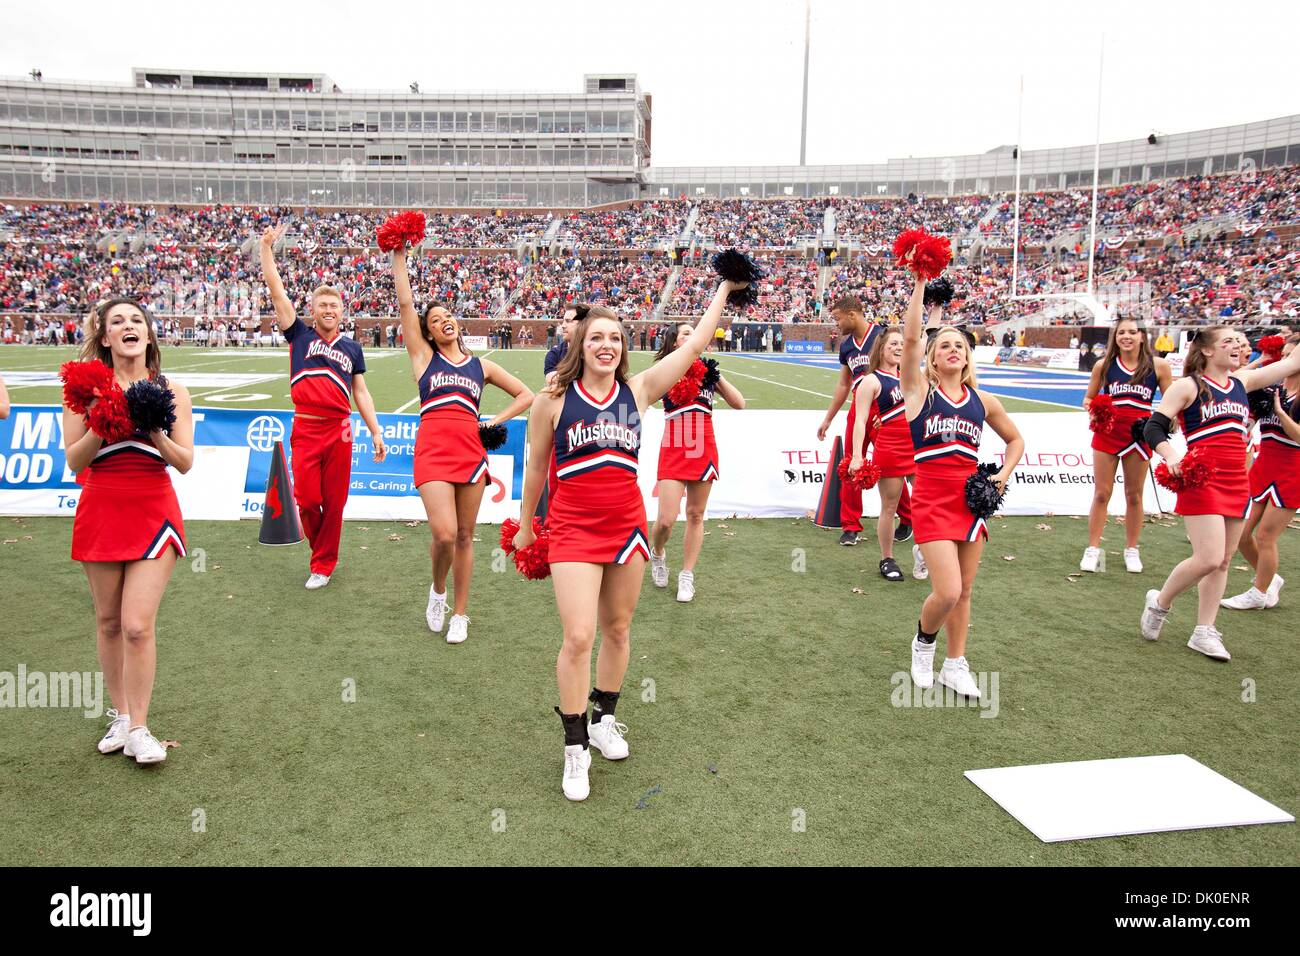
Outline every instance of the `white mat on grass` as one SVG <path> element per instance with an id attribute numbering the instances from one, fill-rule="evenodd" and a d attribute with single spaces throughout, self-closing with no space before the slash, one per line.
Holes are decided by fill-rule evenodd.
<path id="1" fill-rule="evenodd" d="M 965 776 L 1045 843 L 1165 831 L 1273 823 L 1294 823 L 1296 818 L 1186 755 L 1179 754 L 1046 764 L 967 771 Z"/>

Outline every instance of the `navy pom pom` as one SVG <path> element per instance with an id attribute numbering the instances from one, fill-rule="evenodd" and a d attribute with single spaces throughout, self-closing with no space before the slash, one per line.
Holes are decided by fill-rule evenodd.
<path id="1" fill-rule="evenodd" d="M 715 254 L 710 261 L 714 270 L 724 281 L 749 283 L 744 289 L 732 293 L 728 298 L 728 303 L 739 308 L 756 304 L 758 300 L 757 283 L 764 275 L 764 271 L 754 259 L 736 249 L 730 249 Z"/>
<path id="2" fill-rule="evenodd" d="M 164 384 L 146 379 L 135 382 L 126 390 L 126 400 L 131 420 L 139 431 L 150 433 L 159 429 L 170 434 L 176 420 L 174 395 Z"/>
<path id="3" fill-rule="evenodd" d="M 507 440 L 508 432 L 504 423 L 492 426 L 480 425 L 479 430 L 481 442 L 485 450 L 491 451 L 500 448 Z"/>
<path id="4" fill-rule="evenodd" d="M 932 306 L 947 306 L 953 298 L 955 291 L 950 281 L 945 277 L 941 277 L 928 282 L 925 287 L 924 298 L 924 306 L 928 308 Z"/>
<path id="5" fill-rule="evenodd" d="M 702 361 L 706 367 L 706 371 L 701 382 L 702 387 L 709 390 L 715 390 L 721 377 L 720 369 L 718 363 L 715 359 L 707 358 L 703 358 Z"/>
<path id="6" fill-rule="evenodd" d="M 1005 491 L 1000 491 L 991 476 L 1000 470 L 995 463 L 980 463 L 975 472 L 968 477 L 965 484 L 965 498 L 967 506 L 975 517 L 986 520 L 998 512 L 1005 496 Z"/>
<path id="7" fill-rule="evenodd" d="M 1146 440 L 1144 436 L 1145 425 L 1150 421 L 1150 417 L 1146 416 L 1138 419 L 1132 423 L 1130 430 L 1130 436 L 1134 442 L 1144 447 L 1146 446 Z"/>
<path id="8" fill-rule="evenodd" d="M 1256 421 L 1262 420 L 1274 413 L 1274 396 L 1277 392 L 1277 386 L 1269 386 L 1264 388 L 1255 390 L 1248 393 L 1247 397 L 1251 415 Z"/>

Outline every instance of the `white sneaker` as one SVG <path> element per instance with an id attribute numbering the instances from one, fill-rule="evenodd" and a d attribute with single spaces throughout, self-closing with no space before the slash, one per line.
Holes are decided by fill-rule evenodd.
<path id="1" fill-rule="evenodd" d="M 934 682 L 933 663 L 935 654 L 936 642 L 924 643 L 920 642 L 915 636 L 911 646 L 911 677 L 915 686 L 924 689 L 932 688 Z"/>
<path id="2" fill-rule="evenodd" d="M 941 684 L 952 689 L 959 695 L 974 699 L 979 699 L 980 692 L 976 683 L 971 676 L 967 660 L 964 656 L 957 658 L 946 658 L 940 670 L 938 679 Z"/>
<path id="3" fill-rule="evenodd" d="M 1222 640 L 1222 634 L 1213 627 L 1197 625 L 1194 630 L 1187 646 L 1213 659 L 1225 661 L 1231 660 L 1231 656 L 1224 646 Z"/>
<path id="4" fill-rule="evenodd" d="M 426 609 L 426 621 L 429 629 L 436 634 L 442 630 L 447 606 L 445 593 L 440 595 L 435 592 L 434 585 L 430 585 L 429 597 Z"/>
<path id="5" fill-rule="evenodd" d="M 138 764 L 149 764 L 161 762 L 166 759 L 166 750 L 144 725 L 130 729 L 123 751 L 124 755 L 128 757 L 134 757 Z"/>
<path id="6" fill-rule="evenodd" d="M 446 642 L 450 644 L 458 644 L 464 642 L 467 638 L 467 626 L 470 621 L 467 615 L 461 615 L 453 614 L 450 620 L 446 637 Z"/>
<path id="7" fill-rule="evenodd" d="M 564 746 L 565 758 L 562 787 L 565 797 L 572 801 L 582 801 L 588 798 L 590 790 L 588 771 L 591 763 L 590 750 L 576 744 Z"/>
<path id="8" fill-rule="evenodd" d="M 116 709 L 109 709 L 106 714 L 110 719 L 108 730 L 98 743 L 97 748 L 101 754 L 110 754 L 123 749 L 126 743 L 130 726 L 128 714 L 120 714 Z"/>
<path id="9" fill-rule="evenodd" d="M 929 573 L 928 568 L 919 545 L 914 544 L 912 550 L 914 562 L 913 575 L 914 579 L 919 580 L 924 580 L 928 578 Z"/>
<path id="10" fill-rule="evenodd" d="M 1144 569 L 1140 557 L 1139 549 L 1136 547 L 1124 549 L 1123 555 L 1127 571 L 1131 573 L 1142 573 Z"/>
<path id="11" fill-rule="evenodd" d="M 1277 605 L 1280 599 L 1280 591 L 1285 582 L 1283 578 L 1275 574 L 1266 592 L 1268 598 L 1268 602 L 1267 606 L 1271 608 Z"/>
<path id="12" fill-rule="evenodd" d="M 688 603 L 692 601 L 695 594 L 694 575 L 692 571 L 680 571 L 678 578 L 678 591 L 676 601 L 684 603 Z"/>
<path id="13" fill-rule="evenodd" d="M 1221 600 L 1220 605 L 1230 609 L 1243 610 L 1263 609 L 1270 606 L 1268 602 L 1268 595 L 1258 590 L 1253 584 L 1247 591 L 1235 596 Z"/>
<path id="14" fill-rule="evenodd" d="M 1101 548 L 1090 546 L 1085 548 L 1084 554 L 1079 566 L 1081 571 L 1089 573 L 1096 573 L 1101 555 Z"/>
<path id="15" fill-rule="evenodd" d="M 617 722 L 614 715 L 609 714 L 602 717 L 598 723 L 588 723 L 589 744 L 601 752 L 607 760 L 622 760 L 629 756 L 629 748 L 624 736 L 628 728 L 624 724 Z"/>
<path id="16" fill-rule="evenodd" d="M 651 556 L 651 575 L 654 586 L 660 588 L 667 588 L 669 581 L 669 570 L 666 559 L 666 552 L 656 555 L 652 549 Z"/>
<path id="17" fill-rule="evenodd" d="M 1158 640 L 1160 633 L 1170 610 L 1160 608 L 1158 604 L 1159 590 L 1152 589 L 1147 592 L 1144 609 L 1140 622 L 1141 636 L 1150 641 Z"/>
<path id="18" fill-rule="evenodd" d="M 330 580 L 330 576 L 316 573 L 311 573 L 306 582 L 305 587 L 310 590 L 320 589 L 326 586 Z"/>

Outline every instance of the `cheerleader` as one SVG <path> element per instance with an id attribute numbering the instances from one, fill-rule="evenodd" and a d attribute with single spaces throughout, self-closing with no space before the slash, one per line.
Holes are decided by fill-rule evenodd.
<path id="1" fill-rule="evenodd" d="M 1168 441 L 1174 418 L 1179 417 L 1189 450 L 1195 448 L 1214 470 L 1207 484 L 1179 492 L 1175 512 L 1183 516 L 1193 553 L 1174 568 L 1160 590 L 1148 590 L 1139 629 L 1146 640 L 1157 640 L 1175 598 L 1196 584 L 1198 592 L 1197 622 L 1187 646 L 1211 658 L 1226 661 L 1232 659 L 1214 623 L 1226 586 L 1228 564 L 1237 546 L 1250 505 L 1251 487 L 1246 468 L 1246 423 L 1249 413 L 1247 393 L 1273 384 L 1300 371 L 1300 350 L 1293 350 L 1284 360 L 1259 368 L 1236 371 L 1242 347 L 1235 333 L 1221 325 L 1199 330 L 1189 345 L 1183 377 L 1172 384 L 1145 427 L 1146 442 L 1165 459 L 1170 473 L 1180 475 L 1183 456 Z"/>
<path id="2" fill-rule="evenodd" d="M 1220 601 L 1223 607 L 1241 610 L 1269 608 L 1277 606 L 1284 579 L 1277 573 L 1279 565 L 1278 541 L 1300 507 L 1300 372 L 1286 377 L 1281 391 L 1273 392 L 1273 411 L 1259 421 L 1261 437 L 1260 450 L 1248 472 L 1253 505 L 1243 530 L 1239 550 L 1257 572 L 1252 587 L 1243 593 Z M 1300 335 L 1291 335 L 1284 346 L 1282 356 L 1289 356 L 1300 341 Z"/>
<path id="3" fill-rule="evenodd" d="M 1101 542 L 1118 467 L 1122 461 L 1125 492 L 1125 538 L 1124 561 L 1128 572 L 1141 573 L 1143 569 L 1140 557 L 1139 540 L 1144 520 L 1143 493 L 1151 453 L 1145 443 L 1132 435 L 1135 422 L 1150 415 L 1156 390 L 1163 394 L 1170 388 L 1172 377 L 1169 362 L 1154 355 L 1145 331 L 1134 318 L 1122 318 L 1112 327 L 1104 356 L 1093 368 L 1084 401 L 1087 410 L 1098 394 L 1110 395 L 1114 412 L 1111 425 L 1104 431 L 1094 431 L 1091 443 L 1093 454 L 1094 494 L 1089 514 L 1089 541 L 1080 564 L 1080 571 L 1096 573 L 1102 554 Z"/>
<path id="4" fill-rule="evenodd" d="M 489 428 L 505 422 L 526 410 L 533 401 L 533 392 L 497 364 L 474 357 L 466 347 L 459 323 L 442 304 L 429 304 L 421 318 L 415 309 L 403 244 L 391 253 L 404 342 L 419 390 L 420 418 L 414 458 L 414 483 L 424 505 L 432 537 L 431 550 L 432 574 L 425 619 L 432 633 L 441 632 L 447 608 L 447 577 L 450 569 L 456 583 L 453 610 L 445 640 L 452 645 L 467 640 L 467 611 L 473 564 L 473 535 L 481 500 L 489 478 L 487 453 L 481 438 L 479 413 L 482 391 L 490 383 L 512 396 L 512 403 L 482 426 Z"/>
<path id="5" fill-rule="evenodd" d="M 629 755 L 624 726 L 615 720 L 615 709 L 628 660 L 631 621 L 640 593 L 644 564 L 649 555 L 644 504 L 636 479 L 643 409 L 660 400 L 708 347 L 729 294 L 746 286 L 723 281 L 706 313 L 687 340 L 667 357 L 629 379 L 628 344 L 616 312 L 594 305 L 574 330 L 569 351 L 558 367 L 556 380 L 535 399 L 529 422 L 530 456 L 515 547 L 524 548 L 534 544 L 532 521 L 554 446 L 561 490 L 553 497 L 548 517 L 550 568 L 564 635 L 556 669 L 565 747 L 562 787 L 566 799 L 585 800 L 589 792 L 590 742 L 608 759 L 621 760 Z M 591 653 L 598 623 L 602 636 L 594 689 L 588 698 Z M 586 717 L 587 700 L 593 703 L 591 721 Z"/>
<path id="6" fill-rule="evenodd" d="M 702 385 L 693 401 L 678 406 L 667 393 L 663 397 L 665 415 L 664 432 L 659 451 L 657 480 L 658 512 L 653 532 L 650 561 L 652 581 L 657 588 L 666 588 L 670 580 L 665 548 L 677 519 L 684 494 L 686 501 L 683 566 L 678 578 L 677 602 L 692 602 L 695 593 L 694 570 L 703 542 L 703 523 L 712 482 L 719 476 L 719 460 L 712 419 L 715 390 L 733 409 L 745 408 L 745 399 L 737 388 L 719 375 L 716 386 Z M 689 341 L 694 328 L 688 323 L 680 323 L 672 340 L 667 337 L 654 359 L 661 362 Z"/>
<path id="7" fill-rule="evenodd" d="M 184 475 L 193 464 L 193 421 L 190 395 L 183 385 L 168 382 L 160 372 L 160 350 L 152 324 L 136 300 L 113 297 L 96 309 L 92 334 L 86 337 L 79 358 L 108 366 L 124 391 L 137 381 L 150 380 L 171 391 L 175 406 L 175 421 L 170 430 L 138 431 L 128 439 L 110 444 L 89 428 L 85 418 L 64 405 L 62 416 L 67 465 L 82 485 L 74 520 L 71 557 L 83 565 L 95 607 L 98 656 L 112 704 L 109 729 L 97 745 L 104 755 L 121 750 L 141 765 L 165 761 L 167 752 L 147 727 L 156 664 L 155 622 L 162 596 L 177 559 L 186 555 L 185 535 L 180 508 L 167 469 L 169 465 Z"/>
<path id="8" fill-rule="evenodd" d="M 911 677 L 918 688 L 933 687 L 933 663 L 937 634 L 942 627 L 947 636 L 947 655 L 938 676 L 941 684 L 968 698 L 980 697 L 965 655 L 972 591 L 987 533 L 984 519 L 974 517 L 965 500 L 965 482 L 977 468 L 978 451 L 985 422 L 1006 444 L 1003 467 L 991 477 L 1002 490 L 1024 452 L 1024 440 L 996 396 L 978 389 L 972 350 L 966 335 L 955 327 L 940 328 L 925 348 L 925 364 L 922 370 L 922 314 L 926 282 L 917 279 L 906 314 L 900 382 L 915 455 L 914 534 L 929 570 L 931 593 L 923 605 L 912 645 Z M 932 319 L 937 319 L 940 307 L 934 307 Z"/>
<path id="9" fill-rule="evenodd" d="M 904 346 L 902 329 L 888 328 L 877 336 L 870 355 L 870 371 L 856 385 L 853 409 L 855 425 L 852 435 L 850 470 L 862 468 L 868 422 L 872 419 L 873 402 L 880 424 L 873 441 L 873 462 L 882 471 L 878 486 L 881 503 L 877 534 L 882 556 L 879 567 L 881 576 L 892 582 L 902 582 L 904 576 L 893 556 L 895 539 L 894 520 L 907 479 L 915 474 L 912 440 L 906 417 L 900 375 Z M 913 544 L 914 575 L 918 580 L 927 578 L 928 572 L 919 545 Z"/>

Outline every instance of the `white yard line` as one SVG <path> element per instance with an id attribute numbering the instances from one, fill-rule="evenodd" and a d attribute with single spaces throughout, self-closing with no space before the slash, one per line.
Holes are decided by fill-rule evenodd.
<path id="1" fill-rule="evenodd" d="M 728 367 L 725 372 L 725 376 L 739 376 L 786 388 L 829 399 L 833 397 L 833 395 L 803 388 L 786 383 L 745 373 L 741 373 L 737 371 L 732 367 Z"/>

